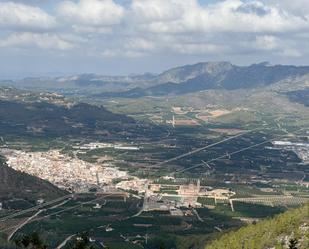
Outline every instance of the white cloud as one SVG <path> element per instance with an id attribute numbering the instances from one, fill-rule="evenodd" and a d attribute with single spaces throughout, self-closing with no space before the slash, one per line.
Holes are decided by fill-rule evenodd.
<path id="1" fill-rule="evenodd" d="M 101 27 L 83 26 L 77 25 L 73 25 L 72 27 L 74 31 L 74 32 L 79 33 L 86 33 L 91 36 L 91 35 L 104 34 L 111 34 L 112 32 L 112 28 L 108 26 Z"/>
<path id="2" fill-rule="evenodd" d="M 156 45 L 155 42 L 142 38 L 133 38 L 126 41 L 124 47 L 130 50 L 135 50 L 148 51 L 152 51 L 156 49 Z"/>
<path id="3" fill-rule="evenodd" d="M 210 4 L 200 4 L 198 0 L 131 0 L 125 5 L 121 5 L 117 0 L 47 0 L 43 3 L 38 0 L 25 1 L 19 0 L 0 4 L 0 28 L 6 32 L 0 32 L 3 38 L 0 42 L 1 47 L 20 47 L 27 48 L 30 54 L 38 49 L 71 50 L 68 55 L 81 54 L 88 58 L 109 57 L 123 58 L 127 57 L 131 58 L 153 56 L 190 56 L 205 56 L 227 58 L 246 56 L 258 57 L 262 54 L 269 57 L 286 58 L 295 58 L 308 56 L 309 46 L 307 42 L 309 35 L 309 0 L 297 0 L 294 6 L 289 0 L 219 0 Z"/>
<path id="4" fill-rule="evenodd" d="M 308 0 L 298 0 L 294 1 L 290 0 L 261 0 L 266 4 L 270 4 L 274 6 L 279 9 L 282 9 L 288 12 L 290 12 L 296 15 L 299 15 L 304 17 L 308 17 L 309 15 Z"/>
<path id="5" fill-rule="evenodd" d="M 202 44 L 190 43 L 188 44 L 176 44 L 173 46 L 171 46 L 171 49 L 178 53 L 189 54 L 189 55 L 206 54 L 221 53 L 228 50 L 229 49 L 225 46 L 214 44 Z"/>
<path id="6" fill-rule="evenodd" d="M 154 22 L 173 21 L 178 20 L 183 17 L 184 13 L 186 12 L 186 8 L 192 7 L 196 5 L 196 2 L 191 0 L 182 1 L 176 0 L 172 0 L 168 1 L 164 0 L 133 0 L 131 7 L 132 14 L 134 15 L 134 19 L 141 22 Z"/>
<path id="7" fill-rule="evenodd" d="M 30 6 L 19 3 L 8 2 L 0 3 L 0 25 L 1 29 L 8 30 L 32 31 L 34 32 L 50 30 L 54 29 L 56 27 L 56 23 L 55 18 L 51 16 L 45 12 L 41 9 L 37 7 Z"/>
<path id="8" fill-rule="evenodd" d="M 187 32 L 283 32 L 302 28 L 307 26 L 308 23 L 303 19 L 294 15 L 291 15 L 273 6 L 268 6 L 259 1 L 244 2 L 240 0 L 228 0 L 206 6 L 202 6 L 195 0 L 173 0 L 169 1 L 159 0 L 133 0 L 132 7 L 134 20 L 138 20 L 144 30 L 161 33 L 162 32 L 172 33 Z"/>
<path id="9" fill-rule="evenodd" d="M 35 46 L 40 48 L 43 49 L 51 49 L 66 50 L 74 48 L 74 45 L 70 42 L 57 35 L 51 34 L 43 34 L 24 32 L 26 33 L 14 33 L 8 36 L 7 38 L 0 40 L 0 47 L 31 47 Z"/>
<path id="10" fill-rule="evenodd" d="M 280 56 L 281 55 L 285 57 L 293 57 L 298 58 L 302 56 L 302 54 L 298 49 L 292 48 L 288 48 L 284 49 L 284 50 L 280 52 Z"/>
<path id="11" fill-rule="evenodd" d="M 101 53 L 102 57 L 109 58 L 114 58 L 112 57 L 119 58 L 138 58 L 143 57 L 150 54 L 147 53 L 138 51 L 130 50 L 125 50 L 114 48 L 116 49 L 106 49 Z"/>
<path id="12" fill-rule="evenodd" d="M 276 37 L 269 35 L 261 35 L 263 36 L 258 36 L 256 37 L 256 41 L 255 45 L 258 49 L 265 50 L 272 50 L 278 48 L 278 39 Z"/>
<path id="13" fill-rule="evenodd" d="M 97 27 L 113 25 L 120 23 L 124 15 L 124 8 L 111 0 L 81 0 L 76 3 L 72 1 L 65 1 L 59 4 L 58 11 L 59 15 L 69 23 L 73 25 L 89 26 L 93 26 Z"/>

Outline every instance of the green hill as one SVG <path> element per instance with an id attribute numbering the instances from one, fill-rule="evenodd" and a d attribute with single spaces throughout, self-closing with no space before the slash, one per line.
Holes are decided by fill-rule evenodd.
<path id="1" fill-rule="evenodd" d="M 56 105 L 46 102 L 33 102 L 1 101 L 0 99 L 0 117 L 1 115 L 0 126 L 1 129 L 0 134 L 4 135 L 11 134 L 19 134 L 23 135 L 28 134 L 35 135 L 46 135 L 55 136 L 89 134 L 106 131 L 112 133 L 116 133 L 123 128 L 122 124 L 130 124 L 134 122 L 132 119 L 126 117 L 126 116 L 114 114 L 108 111 L 103 107 L 91 106 L 93 105 L 79 103 L 69 107 Z"/>
<path id="2" fill-rule="evenodd" d="M 309 202 L 308 204 L 300 208 L 286 212 L 275 217 L 264 221 L 241 228 L 238 230 L 227 233 L 205 246 L 205 249 L 278 249 L 290 248 L 299 249 L 309 249 Z M 297 246 L 292 247 L 291 239 L 295 242 Z"/>

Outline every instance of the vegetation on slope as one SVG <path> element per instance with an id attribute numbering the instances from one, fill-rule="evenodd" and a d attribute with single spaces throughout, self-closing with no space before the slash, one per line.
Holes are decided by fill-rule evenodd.
<path id="1" fill-rule="evenodd" d="M 309 203 L 303 207 L 290 211 L 288 211 L 273 218 L 241 228 L 239 230 L 230 232 L 222 236 L 205 247 L 205 249 L 261 249 L 272 248 L 279 249 L 288 248 L 309 249 Z M 294 245 L 294 247 L 290 247 Z"/>
<path id="2" fill-rule="evenodd" d="M 134 123 L 134 121 L 126 116 L 114 114 L 108 111 L 103 107 L 99 107 L 80 103 L 71 107 L 59 106 L 45 102 L 28 103 L 22 102 L 0 101 L 0 114 L 1 118 L 0 123 L 0 129 L 6 132 L 1 135 L 12 134 L 43 134 L 59 136 L 60 135 L 74 135 L 91 133 L 92 134 L 96 131 L 101 131 L 116 132 L 123 129 L 122 124 L 127 124 Z"/>
<path id="3" fill-rule="evenodd" d="M 292 101 L 303 104 L 308 107 L 309 107 L 309 89 L 306 89 L 302 90 L 293 91 L 286 93 L 291 101 Z"/>

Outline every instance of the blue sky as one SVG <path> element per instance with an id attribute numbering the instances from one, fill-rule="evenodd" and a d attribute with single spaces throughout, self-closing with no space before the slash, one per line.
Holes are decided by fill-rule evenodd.
<path id="1" fill-rule="evenodd" d="M 45 75 L 61 75 L 82 73 L 119 74 L 158 72 L 175 66 L 203 61 L 230 61 L 236 64 L 245 65 L 262 61 L 268 61 L 274 64 L 286 64 L 309 65 L 309 47 L 308 43 L 309 33 L 309 1 L 303 0 L 198 0 L 63 0 L 0 0 L 0 78 L 10 78 Z"/>

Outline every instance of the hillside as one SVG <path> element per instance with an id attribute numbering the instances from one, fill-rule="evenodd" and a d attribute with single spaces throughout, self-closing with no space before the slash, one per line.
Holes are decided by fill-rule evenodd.
<path id="1" fill-rule="evenodd" d="M 0 248 L 3 249 L 17 249 L 17 248 L 14 243 L 10 243 L 5 240 L 6 239 L 1 237 L 1 232 L 0 234 Z"/>
<path id="2" fill-rule="evenodd" d="M 56 135 L 90 133 L 96 131 L 107 131 L 112 132 L 119 128 L 120 130 L 120 123 L 132 123 L 133 120 L 124 116 L 114 114 L 101 107 L 92 106 L 87 104 L 77 104 L 69 108 L 54 105 L 47 103 L 23 103 L 8 101 L 0 101 L 0 116 L 3 118 L 0 122 L 0 128 L 6 133 L 30 133 Z"/>
<path id="3" fill-rule="evenodd" d="M 35 202 L 37 199 L 42 198 L 47 200 L 50 199 L 54 199 L 65 194 L 65 191 L 60 190 L 51 184 L 45 181 L 29 175 L 24 173 L 18 172 L 8 167 L 5 163 L 5 159 L 0 156 L 0 199 L 6 203 L 6 200 L 18 200 L 16 199 L 24 200 L 31 203 Z M 7 203 L 9 205 L 13 203 L 11 201 Z"/>
<path id="4" fill-rule="evenodd" d="M 107 110 L 102 106 L 97 106 L 84 103 L 70 101 L 58 95 L 52 94 L 36 94 L 29 92 L 23 92 L 18 90 L 1 88 L 0 91 L 0 136 L 16 135 L 29 136 L 48 136 L 81 135 L 93 135 L 101 134 L 117 136 L 125 129 L 128 133 L 135 130 L 135 120 L 124 115 L 115 114 Z"/>
<path id="5" fill-rule="evenodd" d="M 305 249 L 309 248 L 309 204 L 302 207 L 279 215 L 274 218 L 241 228 L 236 231 L 230 232 L 222 236 L 205 247 L 205 249 L 237 249 L 241 248 L 246 249 L 261 249 L 272 248 L 279 249 L 288 248 L 291 239 L 297 239 L 297 246 L 291 248 Z"/>
<path id="6" fill-rule="evenodd" d="M 288 92 L 287 95 L 291 101 L 303 104 L 308 107 L 309 107 L 309 89 L 307 88 L 308 89 L 294 91 Z"/>

